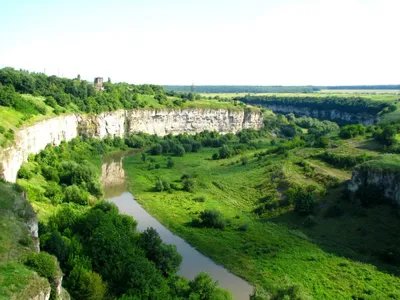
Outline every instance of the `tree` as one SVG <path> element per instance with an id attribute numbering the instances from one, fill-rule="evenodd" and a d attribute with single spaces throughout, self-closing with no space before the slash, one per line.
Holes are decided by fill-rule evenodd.
<path id="1" fill-rule="evenodd" d="M 173 168 L 175 164 L 170 156 L 169 158 L 168 156 L 167 164 L 167 168 Z"/>
<path id="2" fill-rule="evenodd" d="M 107 291 L 107 286 L 102 280 L 101 276 L 96 273 L 86 269 L 83 266 L 75 265 L 68 277 L 66 281 L 66 285 L 70 294 L 74 299 L 81 300 L 87 300 L 85 299 L 94 300 L 100 300 L 105 298 Z"/>
<path id="3" fill-rule="evenodd" d="M 217 286 L 217 282 L 213 281 L 210 275 L 203 272 L 200 272 L 195 278 L 195 279 L 189 282 L 189 285 L 191 289 L 191 293 L 189 297 L 189 299 L 193 299 L 206 300 L 213 299 L 214 293 L 216 292 Z"/>
<path id="4" fill-rule="evenodd" d="M 193 178 L 191 177 L 187 177 L 189 178 L 185 178 L 182 180 L 183 184 L 183 190 L 187 191 L 188 192 L 193 192 L 195 184 L 195 182 Z"/>
<path id="5" fill-rule="evenodd" d="M 175 146 L 173 150 L 174 155 L 179 156 L 184 156 L 184 155 L 186 152 L 183 146 L 179 144 L 175 145 Z"/>
<path id="6" fill-rule="evenodd" d="M 182 258 L 180 254 L 176 251 L 176 246 L 172 245 L 167 245 L 163 244 L 161 239 L 158 233 L 155 229 L 151 228 L 147 228 L 140 236 L 138 243 L 144 250 L 147 258 L 155 263 L 158 269 L 162 272 L 164 276 L 170 276 L 174 274 L 178 271 Z"/>
<path id="7" fill-rule="evenodd" d="M 147 156 L 146 153 L 143 152 L 141 155 L 141 159 L 143 162 L 147 162 L 146 161 Z"/>
<path id="8" fill-rule="evenodd" d="M 223 145 L 219 150 L 219 158 L 221 159 L 228 158 L 230 157 L 232 153 L 231 153 L 232 151 L 231 150 L 227 145 Z"/>
<path id="9" fill-rule="evenodd" d="M 81 190 L 76 184 L 69 186 L 65 189 L 65 201 L 67 202 L 71 202 L 82 205 L 87 205 L 88 203 L 88 196 L 87 192 Z"/>

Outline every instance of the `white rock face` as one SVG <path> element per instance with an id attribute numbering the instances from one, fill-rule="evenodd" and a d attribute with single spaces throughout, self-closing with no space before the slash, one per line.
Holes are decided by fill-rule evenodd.
<path id="1" fill-rule="evenodd" d="M 6 181 L 15 182 L 17 177 L 17 173 L 22 163 L 27 160 L 30 154 L 37 154 L 48 145 L 58 145 L 63 141 L 68 141 L 83 134 L 93 137 L 102 138 L 109 136 L 123 136 L 127 133 L 136 133 L 141 132 L 163 136 L 169 134 L 177 135 L 182 133 L 193 134 L 207 130 L 222 133 L 234 133 L 246 128 L 260 129 L 263 125 L 262 113 L 241 110 L 231 111 L 224 109 L 189 109 L 173 110 L 163 109 L 153 110 L 120 110 L 112 112 L 106 112 L 96 115 L 86 115 L 76 114 L 61 116 L 40 122 L 32 126 L 19 130 L 15 136 L 15 143 L 10 148 L 0 149 L 1 175 Z"/>
<path id="2" fill-rule="evenodd" d="M 373 125 L 378 119 L 378 117 L 371 114 L 363 113 L 351 113 L 338 110 L 334 109 L 330 110 L 311 109 L 304 107 L 300 107 L 289 105 L 266 104 L 265 107 L 266 107 L 274 112 L 286 114 L 289 113 L 294 113 L 295 115 L 304 116 L 333 121 L 338 120 L 344 121 L 348 123 L 360 123 L 366 125 Z"/>
<path id="3" fill-rule="evenodd" d="M 381 187 L 383 190 L 384 196 L 392 201 L 394 205 L 400 206 L 400 179 L 398 173 L 394 172 L 384 171 L 369 170 L 365 169 L 361 170 L 357 167 L 353 172 L 351 180 L 348 185 L 349 191 L 353 193 L 357 192 L 360 187 L 365 186 L 371 185 Z"/>

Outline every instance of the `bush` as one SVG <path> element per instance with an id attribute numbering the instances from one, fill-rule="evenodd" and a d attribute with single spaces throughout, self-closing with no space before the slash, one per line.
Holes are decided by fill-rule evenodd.
<path id="1" fill-rule="evenodd" d="M 59 177 L 57 169 L 54 168 L 49 166 L 46 166 L 41 169 L 42 176 L 43 175 L 44 176 L 46 180 L 50 181 L 59 182 L 60 178 Z"/>
<path id="2" fill-rule="evenodd" d="M 173 161 L 171 157 L 168 157 L 167 164 L 167 168 L 171 168 L 170 169 L 174 167 L 175 163 Z"/>
<path id="3" fill-rule="evenodd" d="M 65 200 L 66 202 L 70 202 L 82 205 L 87 205 L 88 203 L 88 196 L 87 192 L 83 191 L 76 185 L 70 185 L 72 186 L 68 186 L 65 190 Z"/>
<path id="4" fill-rule="evenodd" d="M 340 131 L 339 136 L 340 137 L 343 139 L 347 139 L 355 137 L 359 135 L 364 135 L 366 128 L 361 124 L 356 124 L 358 125 L 353 124 L 351 125 L 343 126 Z"/>
<path id="5" fill-rule="evenodd" d="M 193 178 L 191 177 L 187 177 L 182 180 L 183 186 L 183 190 L 189 192 L 193 192 L 195 186 L 195 182 Z"/>
<path id="6" fill-rule="evenodd" d="M 66 285 L 73 299 L 81 300 L 90 299 L 90 300 L 105 299 L 107 291 L 107 286 L 102 280 L 101 276 L 94 272 L 90 271 L 79 265 L 75 265 L 68 277 L 66 281 Z"/>
<path id="7" fill-rule="evenodd" d="M 153 155 L 158 155 L 162 154 L 162 146 L 159 144 L 157 144 L 150 149 L 150 154 Z"/>
<path id="8" fill-rule="evenodd" d="M 243 165 L 247 165 L 248 161 L 249 161 L 248 157 L 241 157 L 240 160 L 241 160 L 241 164 Z"/>
<path id="9" fill-rule="evenodd" d="M 205 202 L 206 201 L 206 197 L 204 196 L 197 196 L 199 197 L 195 197 L 194 196 L 193 201 L 198 202 Z"/>
<path id="10" fill-rule="evenodd" d="M 299 213 L 300 214 L 305 215 L 310 214 L 314 212 L 315 200 L 316 200 L 313 192 L 308 188 L 301 186 L 297 186 L 293 188 L 289 188 L 287 192 L 287 198 L 290 203 L 294 203 L 295 205 L 295 211 Z"/>
<path id="11" fill-rule="evenodd" d="M 224 229 L 225 225 L 225 222 L 222 215 L 216 210 L 209 210 L 207 209 L 202 212 L 201 212 L 199 217 L 200 219 L 200 223 L 196 224 L 197 221 L 194 222 L 194 224 L 192 223 L 193 226 L 200 225 L 201 227 L 205 227 L 219 229 Z"/>
<path id="12" fill-rule="evenodd" d="M 177 146 L 176 144 L 173 150 L 173 154 L 177 156 L 184 156 L 185 152 L 186 154 L 185 148 L 181 145 L 178 144 Z"/>
<path id="13" fill-rule="evenodd" d="M 18 170 L 17 177 L 20 178 L 24 179 L 28 179 L 28 180 L 32 178 L 33 174 L 31 171 L 29 171 L 27 167 L 23 165 L 22 165 L 20 169 Z"/>
<path id="14" fill-rule="evenodd" d="M 55 257 L 43 251 L 37 253 L 32 252 L 27 255 L 24 260 L 24 264 L 28 267 L 36 272 L 41 276 L 51 280 L 58 274 L 58 270 L 57 261 Z"/>
<path id="15" fill-rule="evenodd" d="M 160 179 L 162 178 L 157 178 L 156 181 L 154 190 L 158 192 L 167 191 L 171 191 L 171 187 L 169 183 L 165 180 Z"/>
<path id="16" fill-rule="evenodd" d="M 0 134 L 3 134 L 5 131 L 5 127 L 4 127 L 0 125 Z"/>
<path id="17" fill-rule="evenodd" d="M 223 145 L 219 150 L 219 159 L 223 159 L 228 158 L 232 155 L 232 151 L 227 145 Z"/>
<path id="18" fill-rule="evenodd" d="M 63 199 L 63 194 L 61 188 L 57 183 L 53 181 L 49 181 L 46 189 L 44 195 L 45 197 L 49 198 L 54 205 L 61 203 Z"/>

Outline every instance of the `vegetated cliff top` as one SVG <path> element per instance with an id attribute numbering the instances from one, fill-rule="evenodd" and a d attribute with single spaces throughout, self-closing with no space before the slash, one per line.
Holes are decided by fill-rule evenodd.
<path id="1" fill-rule="evenodd" d="M 145 85 L 136 85 L 125 83 L 118 83 L 104 82 L 104 91 L 96 91 L 94 83 L 83 80 L 79 77 L 72 79 L 49 76 L 42 73 L 31 73 L 27 71 L 18 71 L 11 68 L 2 68 L 0 72 L 0 148 L 5 146 L 14 139 L 14 133 L 19 127 L 27 125 L 62 114 L 77 113 L 89 113 L 94 114 L 121 109 L 183 109 L 190 108 L 213 109 L 225 109 L 233 111 L 238 111 L 246 109 L 259 110 L 237 101 L 223 99 L 219 100 L 202 98 L 199 94 L 191 93 L 181 93 L 170 91 L 165 91 L 161 86 L 144 84 Z"/>
<path id="2" fill-rule="evenodd" d="M 386 171 L 398 174 L 400 174 L 400 156 L 395 154 L 388 154 L 380 156 L 376 159 L 369 161 L 366 162 L 358 166 L 357 165 L 357 169 L 363 170 L 367 170 L 380 172 L 384 172 Z"/>
<path id="3" fill-rule="evenodd" d="M 12 186 L 0 182 L 0 192 L 1 196 L 0 205 L 0 299 L 27 299 L 37 295 L 49 285 L 46 279 L 42 278 L 36 273 L 29 269 L 20 262 L 22 258 L 25 254 L 33 251 L 34 247 L 33 242 L 28 229 L 25 224 L 31 220 L 34 216 L 34 212 L 30 204 L 15 191 Z"/>

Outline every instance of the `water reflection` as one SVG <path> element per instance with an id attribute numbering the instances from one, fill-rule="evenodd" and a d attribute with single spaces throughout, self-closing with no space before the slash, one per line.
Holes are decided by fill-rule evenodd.
<path id="1" fill-rule="evenodd" d="M 209 273 L 214 280 L 218 280 L 220 286 L 230 291 L 235 299 L 248 299 L 254 288 L 244 280 L 232 274 L 221 266 L 216 264 L 209 258 L 203 255 L 198 251 L 192 247 L 184 240 L 171 232 L 153 217 L 136 202 L 132 194 L 127 191 L 127 187 L 125 179 L 125 173 L 122 166 L 123 157 L 127 154 L 119 155 L 105 158 L 102 168 L 102 174 L 101 181 L 103 185 L 106 198 L 117 205 L 121 213 L 132 216 L 138 223 L 138 230 L 142 231 L 149 227 L 156 229 L 163 241 L 168 244 L 172 244 L 176 245 L 178 251 L 183 257 L 182 263 L 178 273 L 182 276 L 188 279 L 193 279 L 199 272 L 203 271 Z"/>

